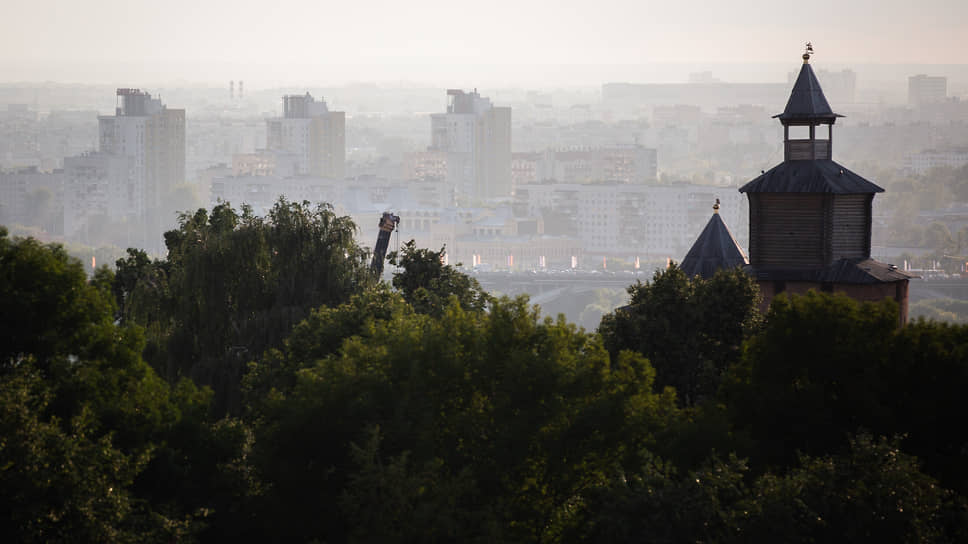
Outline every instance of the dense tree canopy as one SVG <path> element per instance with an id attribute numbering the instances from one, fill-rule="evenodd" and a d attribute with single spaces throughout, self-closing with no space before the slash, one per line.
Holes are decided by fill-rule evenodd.
<path id="1" fill-rule="evenodd" d="M 170 381 L 184 375 L 215 390 L 217 411 L 241 412 L 240 383 L 246 361 L 260 357 L 266 349 L 280 346 L 292 328 L 315 307 L 342 303 L 371 283 L 366 264 L 366 252 L 354 242 L 355 225 L 346 217 L 339 217 L 327 206 L 310 207 L 308 203 L 292 203 L 280 199 L 265 218 L 255 216 L 245 207 L 240 215 L 227 203 L 181 216 L 179 228 L 166 233 L 167 260 L 150 263 L 143 252 L 131 251 L 126 259 L 119 260 L 115 289 L 124 318 L 147 329 L 150 341 L 148 358 Z"/>
<path id="2" fill-rule="evenodd" d="M 113 273 L 102 267 L 91 278 L 60 246 L 0 235 L 0 506 L 0 540 L 14 542 L 104 541 L 109 542 L 453 542 L 662 542 L 839 541 L 964 542 L 968 536 L 968 438 L 961 424 L 963 391 L 968 387 L 968 327 L 920 321 L 898 328 L 894 303 L 864 304 L 825 294 L 777 298 L 761 320 L 753 279 L 739 270 L 723 271 L 710 280 L 686 277 L 675 265 L 630 288 L 631 305 L 603 319 L 599 333 L 544 316 L 525 299 L 491 298 L 474 280 L 441 263 L 441 252 L 406 246 L 391 259 L 400 266 L 391 285 L 373 281 L 348 219 L 282 200 L 264 220 L 223 205 L 184 216 L 179 229 L 168 233 L 169 254 L 163 261 L 131 248 Z"/>
<path id="3" fill-rule="evenodd" d="M 630 304 L 604 317 L 599 328 L 607 348 L 613 355 L 624 349 L 636 351 L 647 357 L 656 369 L 658 385 L 675 387 L 683 403 L 692 404 L 715 395 L 727 367 L 739 359 L 742 342 L 754 330 L 759 321 L 759 291 L 754 279 L 740 269 L 719 270 L 713 278 L 688 277 L 674 262 L 668 269 L 656 271 L 652 282 L 638 282 L 628 288 Z"/>
<path id="4" fill-rule="evenodd" d="M 387 303 L 400 307 L 402 303 L 378 294 L 378 303 L 358 299 L 336 311 L 363 325 L 337 348 L 327 342 L 307 345 L 306 338 L 333 339 L 343 330 L 343 320 L 319 314 L 296 331 L 288 353 L 278 353 L 264 364 L 294 369 L 296 381 L 288 392 L 276 390 L 262 413 L 256 455 L 272 487 L 270 511 L 277 512 L 298 535 L 330 540 L 336 531 L 376 531 L 374 524 L 348 518 L 349 513 L 325 507 L 321 516 L 318 501 L 330 496 L 333 508 L 346 492 L 356 500 L 378 499 L 372 492 L 354 486 L 355 463 L 365 462 L 361 469 L 373 470 L 372 462 L 415 472 L 406 478 L 416 478 L 428 469 L 439 477 L 440 492 L 459 493 L 457 497 L 426 496 L 405 508 L 421 509 L 420 501 L 459 503 L 450 507 L 456 533 L 440 536 L 458 540 L 500 529 L 503 536 L 526 540 L 539 539 L 567 509 L 579 490 L 606 477 L 624 457 L 647 445 L 675 410 L 673 395 L 652 393 L 653 370 L 644 359 L 627 353 L 612 361 L 596 339 L 561 321 L 544 320 L 522 300 L 495 300 L 488 313 L 464 311 L 454 296 L 440 318 L 404 310 L 382 319 Z M 378 502 L 352 505 L 352 511 L 370 516 L 391 506 Z M 409 519 L 400 511 L 386 511 L 385 522 Z M 362 458 L 354 458 L 352 444 L 364 449 Z M 487 496 L 488 511 L 473 512 Z M 361 307 L 374 313 L 359 321 Z"/>
<path id="5" fill-rule="evenodd" d="M 733 412 L 732 420 L 741 428 L 749 429 L 762 459 L 771 464 L 791 463 L 797 451 L 817 455 L 843 450 L 848 435 L 863 429 L 884 436 L 904 434 L 903 448 L 923 460 L 926 469 L 945 485 L 963 492 L 968 489 L 968 435 L 961 421 L 960 393 L 968 388 L 968 327 L 918 321 L 898 329 L 896 304 L 892 301 L 859 304 L 843 295 L 826 295 L 813 292 L 792 299 L 782 295 L 773 301 L 764 330 L 750 341 L 743 361 L 732 369 L 725 401 Z"/>
<path id="6" fill-rule="evenodd" d="M 181 501 L 170 502 L 153 493 L 143 493 L 138 484 L 153 489 L 152 473 L 161 468 L 160 454 L 172 456 L 182 468 L 196 463 L 197 443 L 176 452 L 175 432 L 190 431 L 199 436 L 208 434 L 208 426 L 198 417 L 205 412 L 209 396 L 186 380 L 171 389 L 140 356 L 145 343 L 138 327 L 115 325 L 111 273 L 102 268 L 89 283 L 78 260 L 69 258 L 59 245 L 43 245 L 31 239 L 10 239 L 0 228 L 0 295 L 3 301 L 0 370 L 0 484 L 3 488 L 2 509 L 9 514 L 0 524 L 0 533 L 10 542 L 95 541 L 165 541 L 178 536 L 187 537 L 200 527 L 194 510 Z M 215 465 L 197 465 L 198 473 L 214 472 Z M 168 484 L 175 489 L 187 483 L 182 481 Z"/>
<path id="7" fill-rule="evenodd" d="M 751 479 L 747 464 L 733 456 L 726 461 L 713 458 L 683 475 L 669 465 L 654 460 L 636 472 L 589 491 L 582 513 L 585 518 L 565 535 L 568 542 L 719 542 L 723 543 L 770 542 L 961 542 L 967 537 L 965 500 L 940 487 L 937 481 L 921 472 L 915 458 L 900 451 L 896 442 L 872 439 L 868 434 L 849 439 L 849 447 L 841 454 L 816 457 L 802 456 L 791 470 L 783 474 L 767 473 Z"/>

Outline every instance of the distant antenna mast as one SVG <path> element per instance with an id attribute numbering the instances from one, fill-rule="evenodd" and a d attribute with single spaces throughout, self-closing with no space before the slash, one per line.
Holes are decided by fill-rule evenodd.
<path id="1" fill-rule="evenodd" d="M 230 89 L 230 99 L 234 99 L 235 95 L 235 85 L 234 80 L 230 80 L 229 91 Z"/>
<path id="2" fill-rule="evenodd" d="M 812 43 L 808 41 L 805 45 L 805 51 L 802 57 L 805 64 L 809 62 L 810 57 L 814 54 Z"/>

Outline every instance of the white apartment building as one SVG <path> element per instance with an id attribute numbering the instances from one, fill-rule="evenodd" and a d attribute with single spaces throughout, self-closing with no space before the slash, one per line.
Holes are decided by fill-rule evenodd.
<path id="1" fill-rule="evenodd" d="M 948 168 L 958 168 L 968 164 L 968 149 L 954 149 L 950 150 L 928 150 L 906 156 L 904 160 L 904 169 L 921 176 L 933 168 L 945 167 Z"/>
<path id="2" fill-rule="evenodd" d="M 587 254 L 681 259 L 705 224 L 716 199 L 720 199 L 724 221 L 734 229 L 741 243 L 747 236 L 745 228 L 747 208 L 746 199 L 733 187 L 681 185 L 569 184 L 550 183 L 518 186 L 515 201 L 528 209 L 529 214 L 539 216 L 549 210 L 570 217 Z"/>

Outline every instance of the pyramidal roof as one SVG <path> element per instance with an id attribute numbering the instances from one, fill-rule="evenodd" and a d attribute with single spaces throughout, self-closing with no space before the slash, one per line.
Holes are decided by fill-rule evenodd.
<path id="1" fill-rule="evenodd" d="M 740 193 L 821 193 L 844 194 L 870 194 L 883 192 L 884 189 L 830 159 L 822 160 L 785 161 L 739 188 Z"/>
<path id="2" fill-rule="evenodd" d="M 680 264 L 680 268 L 690 277 L 697 275 L 707 279 L 712 277 L 718 269 L 727 269 L 748 264 L 748 258 L 734 238 L 719 214 L 717 201 L 716 211 L 713 215 Z"/>
<path id="3" fill-rule="evenodd" d="M 806 121 L 828 120 L 832 122 L 838 117 L 843 116 L 833 112 L 809 63 L 809 55 L 804 55 L 804 62 L 793 88 L 785 109 L 783 113 L 775 115 L 774 118 L 779 118 L 781 122 L 801 120 Z"/>

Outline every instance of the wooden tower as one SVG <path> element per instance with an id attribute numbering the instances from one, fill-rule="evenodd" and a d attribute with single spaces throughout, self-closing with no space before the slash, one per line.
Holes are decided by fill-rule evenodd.
<path id="1" fill-rule="evenodd" d="M 873 196 L 883 189 L 832 160 L 833 126 L 840 115 L 833 112 L 825 97 L 809 62 L 812 50 L 809 46 L 784 112 L 775 116 L 784 127 L 784 161 L 740 188 L 749 198 L 749 251 L 750 267 L 760 285 L 766 307 L 775 295 L 781 292 L 803 292 L 812 288 L 824 291 L 840 291 L 860 300 L 877 300 L 887 297 L 894 298 L 900 305 L 902 323 L 907 317 L 907 286 L 910 276 L 895 267 L 870 259 Z"/>

